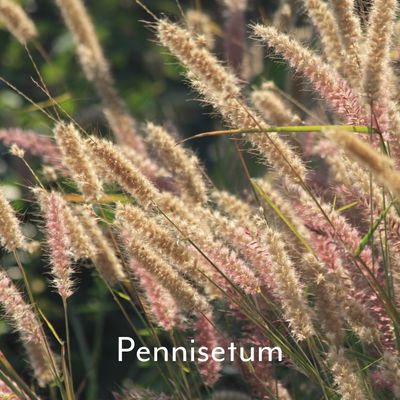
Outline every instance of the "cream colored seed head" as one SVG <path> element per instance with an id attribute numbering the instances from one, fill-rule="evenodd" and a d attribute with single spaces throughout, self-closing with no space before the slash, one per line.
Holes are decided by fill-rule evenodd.
<path id="1" fill-rule="evenodd" d="M 102 186 L 95 172 L 95 169 L 89 157 L 88 157 L 86 145 L 79 133 L 73 124 L 66 124 L 60 121 L 55 127 L 54 132 L 57 143 L 61 151 L 63 159 L 63 163 L 67 166 L 71 173 L 79 188 L 88 200 L 95 200 L 99 198 L 102 192 Z"/>
<path id="2" fill-rule="evenodd" d="M 109 141 L 92 137 L 87 143 L 89 145 L 93 155 L 97 158 L 97 164 L 101 164 L 102 168 L 97 171 L 103 175 L 107 178 L 117 182 L 120 186 L 134 197 L 145 207 L 150 206 L 157 198 L 159 193 L 155 186 L 128 160 L 120 150 Z"/>
<path id="3" fill-rule="evenodd" d="M 242 223 L 250 223 L 256 214 L 256 210 L 248 203 L 232 194 L 225 191 L 219 190 L 214 190 L 211 194 L 211 198 L 216 202 L 221 210 L 230 217 L 234 217 Z"/>
<path id="4" fill-rule="evenodd" d="M 10 148 L 10 153 L 15 156 L 20 158 L 24 158 L 25 152 L 24 150 L 17 145 L 16 144 L 12 144 Z"/>
<path id="5" fill-rule="evenodd" d="M 313 312 L 307 303 L 303 286 L 299 276 L 286 250 L 283 239 L 279 232 L 275 231 L 266 226 L 261 236 L 269 251 L 271 262 L 270 268 L 272 273 L 275 277 L 276 292 L 282 305 L 284 317 L 288 322 L 293 334 L 297 340 L 303 340 L 310 337 L 316 333 L 313 324 Z"/>
<path id="6" fill-rule="evenodd" d="M 0 303 L 1 307 L 18 333 L 25 348 L 34 374 L 40 386 L 44 386 L 54 379 L 53 369 L 50 364 L 49 354 L 45 346 L 45 340 L 40 323 L 37 318 L 30 304 L 26 303 L 23 297 L 12 282 L 5 272 L 0 271 Z"/>
<path id="7" fill-rule="evenodd" d="M 191 285 L 181 276 L 159 255 L 157 251 L 136 235 L 135 233 L 129 232 L 129 234 L 123 235 L 127 240 L 126 245 L 127 249 L 135 258 L 139 260 L 144 267 L 168 290 L 175 299 L 179 305 L 189 310 L 196 310 L 206 312 L 210 311 L 210 306 L 206 300 L 199 294 L 195 288 Z"/>
<path id="8" fill-rule="evenodd" d="M 8 251 L 12 252 L 19 248 L 25 248 L 25 240 L 20 227 L 20 224 L 16 216 L 14 211 L 9 203 L 6 199 L 0 190 L 0 242 Z"/>
<path id="9" fill-rule="evenodd" d="M 338 26 L 335 17 L 327 3 L 319 0 L 303 0 L 313 23 L 319 32 L 319 38 L 322 44 L 325 57 L 329 63 L 335 67 L 339 72 L 347 72 L 346 58 L 343 51 L 340 39 L 339 27 Z"/>
<path id="10" fill-rule="evenodd" d="M 178 238 L 170 231 L 163 226 L 154 218 L 137 207 L 130 205 L 118 205 L 116 212 L 116 221 L 120 229 L 129 227 L 130 232 L 146 238 L 152 246 L 158 249 L 174 263 L 183 275 L 195 280 L 202 285 L 207 285 L 208 281 L 203 274 L 207 271 L 201 268 L 201 264 L 197 264 L 196 260 L 190 253 L 184 242 Z"/>
<path id="11" fill-rule="evenodd" d="M 360 48 L 363 35 L 362 33 L 360 21 L 357 11 L 355 9 L 355 4 L 354 0 L 337 0 L 329 2 L 332 4 L 336 17 L 339 28 L 340 37 L 344 50 L 344 54 L 346 58 L 347 69 L 346 74 L 352 83 L 353 87 L 358 88 L 360 85 L 360 64 L 362 64 Z"/>
<path id="12" fill-rule="evenodd" d="M 368 101 L 381 102 L 388 102 L 390 97 L 390 85 L 388 85 L 392 75 L 390 57 L 391 43 L 394 27 L 394 22 L 397 11 L 397 0 L 375 0 L 373 4 L 369 19 L 366 54 L 361 65 L 363 70 L 362 79 L 364 91 L 368 98 Z"/>
<path id="13" fill-rule="evenodd" d="M 186 12 L 186 22 L 188 26 L 195 34 L 199 36 L 199 39 L 203 41 L 206 47 L 211 50 L 215 44 L 212 22 L 208 15 L 198 10 L 191 9 Z"/>
<path id="14" fill-rule="evenodd" d="M 282 97 L 278 95 L 272 82 L 266 82 L 261 85 L 262 86 L 251 93 L 251 100 L 257 110 L 264 118 L 267 121 L 271 124 L 278 125 L 290 125 L 299 122 L 300 118 L 291 112 L 289 107 L 284 101 Z"/>
<path id="15" fill-rule="evenodd" d="M 385 155 L 380 153 L 367 143 L 361 140 L 351 133 L 338 130 L 331 130 L 326 132 L 329 138 L 335 142 L 346 151 L 349 155 L 368 168 L 376 178 L 388 187 L 397 197 L 400 196 L 400 172 L 393 170 L 394 165 L 393 160 Z"/>
<path id="16" fill-rule="evenodd" d="M 257 128 L 265 126 L 262 120 L 257 117 L 245 104 L 240 94 L 240 87 L 237 79 L 230 71 L 223 67 L 216 57 L 204 48 L 199 47 L 190 32 L 166 20 L 160 20 L 157 25 L 158 36 L 161 43 L 169 49 L 182 63 L 189 70 L 187 74 L 194 88 L 221 113 L 224 119 L 232 126 L 236 128 Z M 302 161 L 287 144 L 282 141 L 277 134 L 272 133 L 250 134 L 249 140 L 273 167 L 293 177 L 295 181 L 305 178 L 306 169 Z"/>
<path id="17" fill-rule="evenodd" d="M 199 76 L 207 80 L 212 90 L 225 93 L 228 96 L 237 96 L 240 90 L 237 78 L 232 74 L 228 73 L 218 60 L 203 47 L 199 47 L 197 42 L 190 31 L 184 29 L 179 26 L 164 19 L 159 21 L 157 25 L 158 36 L 161 43 L 165 46 L 169 48 L 171 52 L 183 62 L 185 66 L 189 68 L 194 75 Z"/>
<path id="18" fill-rule="evenodd" d="M 146 129 L 149 136 L 149 140 L 152 146 L 165 166 L 176 178 L 177 183 L 193 202 L 200 203 L 205 203 L 207 200 L 207 189 L 204 180 L 200 163 L 198 158 L 180 145 L 176 143 L 176 140 L 161 127 L 148 122 Z"/>
<path id="19" fill-rule="evenodd" d="M 351 400 L 355 399 L 359 400 L 363 400 L 368 398 L 365 393 L 363 387 L 363 382 L 361 381 L 359 373 L 357 372 L 358 368 L 357 364 L 350 361 L 346 356 L 343 348 L 337 348 L 332 346 L 328 351 L 327 358 L 338 391 L 341 396 L 340 398 L 344 400 Z"/>
<path id="20" fill-rule="evenodd" d="M 114 82 L 109 65 L 105 57 L 100 43 L 97 37 L 95 27 L 82 0 L 55 0 L 62 13 L 64 19 L 74 38 L 78 57 L 83 70 L 88 80 L 92 82 L 98 93 L 103 103 L 104 107 L 103 111 L 115 135 L 118 142 L 124 145 L 130 146 L 140 151 L 145 152 L 144 144 L 141 138 L 137 134 L 136 122 L 127 111 L 125 105 L 114 86 Z"/>
<path id="21" fill-rule="evenodd" d="M 123 267 L 115 252 L 104 235 L 97 222 L 96 217 L 89 208 L 81 207 L 76 210 L 79 216 L 79 219 L 85 231 L 85 233 L 89 238 L 92 243 L 92 247 L 95 247 L 94 253 L 90 255 L 101 276 L 110 284 L 120 281 L 124 281 L 126 277 Z"/>
<path id="22" fill-rule="evenodd" d="M 35 25 L 28 15 L 24 11 L 21 6 L 14 1 L 10 0 L 0 0 L 0 21 L 15 37 L 20 43 L 24 45 L 28 42 L 36 38 L 38 34 L 37 30 Z"/>
<path id="23" fill-rule="evenodd" d="M 93 242 L 82 224 L 80 220 L 74 213 L 70 206 L 66 205 L 64 212 L 65 224 L 69 233 L 70 237 L 71 247 L 72 253 L 72 257 L 76 260 L 83 258 L 89 258 L 94 259 L 98 252 Z"/>
<path id="24" fill-rule="evenodd" d="M 245 138 L 251 143 L 257 153 L 262 157 L 263 161 L 281 173 L 290 177 L 297 183 L 300 179 L 304 180 L 306 175 L 306 168 L 304 163 L 291 147 L 288 143 L 284 142 L 276 132 L 253 133 Z M 258 129 L 268 126 L 255 111 L 249 108 L 240 97 L 235 98 L 231 98 L 225 92 L 220 93 L 210 88 L 205 77 L 198 78 L 189 71 L 188 76 L 192 85 L 218 112 L 220 112 L 224 119 L 231 127 L 244 129 L 244 127 L 252 129 Z"/>

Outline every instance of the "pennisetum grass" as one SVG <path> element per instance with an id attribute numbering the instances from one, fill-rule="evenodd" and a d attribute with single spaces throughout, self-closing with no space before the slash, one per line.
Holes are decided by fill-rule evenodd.
<path id="1" fill-rule="evenodd" d="M 182 23 L 158 17 L 142 5 L 155 22 L 151 25 L 158 42 L 182 64 L 189 84 L 221 119 L 221 129 L 194 135 L 196 139 L 227 136 L 233 140 L 247 191 L 240 187 L 235 195 L 207 175 L 215 157 L 205 162 L 172 134 L 168 124 L 148 122 L 141 125 L 130 113 L 119 94 L 87 8 L 81 0 L 55 0 L 73 37 L 80 65 L 102 100 L 102 110 L 116 139 L 90 134 L 51 98 L 55 125 L 48 136 L 17 127 L 0 129 L 0 142 L 9 148 L 35 181 L 31 203 L 40 205 L 45 236 L 38 252 L 26 235 L 30 225 L 39 225 L 30 203 L 18 202 L 18 218 L 4 191 L 0 192 L 0 241 L 5 253 L 0 272 L 0 311 L 20 339 L 30 369 L 14 370 L 15 357 L 8 359 L 16 346 L 0 350 L 0 399 L 65 400 L 108 398 L 99 382 L 103 345 L 102 331 L 106 322 L 121 319 L 140 344 L 152 346 L 166 343 L 168 355 L 173 347 L 205 349 L 207 360 L 191 362 L 179 356 L 175 364 L 147 361 L 145 366 L 159 382 L 147 389 L 144 369 L 123 368 L 127 379 L 135 377 L 134 385 L 111 394 L 117 400 L 140 399 L 194 399 L 233 400 L 264 399 L 387 400 L 400 397 L 400 228 L 399 111 L 396 69 L 392 63 L 397 7 L 396 1 L 372 0 L 369 12 L 360 12 L 351 0 L 302 1 L 318 36 L 321 54 L 305 41 L 293 8 L 281 1 L 271 23 L 256 23 L 248 27 L 254 43 L 247 43 L 247 13 L 253 11 L 251 2 L 240 0 L 220 2 L 224 25 L 220 26 L 197 1 L 194 9 L 181 10 Z M 17 3 L 0 0 L 0 20 L 22 45 L 41 39 L 35 25 Z M 286 85 L 277 82 L 273 73 L 260 79 L 260 86 L 250 87 L 244 80 L 254 44 L 268 48 L 268 71 L 274 71 L 276 54 L 291 67 L 281 73 Z M 277 346 L 282 350 L 284 362 L 267 362 L 249 358 L 254 348 Z M 242 345 L 231 363 L 210 358 L 213 348 L 227 349 L 230 341 Z M 88 350 L 88 334 L 82 327 L 80 312 L 95 320 L 94 352 Z M 41 289 L 35 280 L 37 264 L 45 271 L 46 262 L 50 264 L 50 284 Z M 283 87 L 294 88 L 292 74 L 312 92 L 312 101 Z M 45 289 L 51 286 L 62 299 L 63 314 Z M 64 333 L 51 321 L 60 311 Z M 93 307 L 93 297 L 100 293 L 103 309 Z M 238 379 L 240 391 L 231 390 L 231 381 Z M 257 168 L 248 159 L 262 159 Z M 30 155 L 40 159 L 31 165 Z M 225 61 L 218 57 L 223 47 Z M 15 282 L 22 277 L 23 289 Z M 114 381 L 109 393 L 120 384 Z"/>

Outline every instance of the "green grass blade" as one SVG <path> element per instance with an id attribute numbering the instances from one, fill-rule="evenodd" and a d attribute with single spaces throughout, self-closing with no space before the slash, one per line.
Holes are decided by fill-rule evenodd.
<path id="1" fill-rule="evenodd" d="M 354 256 L 357 257 L 359 256 L 365 247 L 369 242 L 382 221 L 384 220 L 389 210 L 393 204 L 392 202 L 380 215 L 368 231 L 367 233 L 361 240 L 355 251 Z"/>

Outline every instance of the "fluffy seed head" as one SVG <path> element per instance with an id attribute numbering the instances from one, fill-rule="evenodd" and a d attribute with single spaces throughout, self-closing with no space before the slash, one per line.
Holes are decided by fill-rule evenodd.
<path id="1" fill-rule="evenodd" d="M 319 37 L 323 48 L 324 54 L 329 63 L 334 66 L 340 71 L 346 71 L 343 61 L 346 60 L 341 44 L 339 34 L 339 29 L 337 23 L 333 14 L 327 3 L 319 0 L 303 0 L 309 14 L 314 24 L 319 32 Z"/>
<path id="2" fill-rule="evenodd" d="M 286 60 L 294 70 L 306 77 L 312 83 L 314 87 L 336 113 L 346 119 L 348 123 L 361 125 L 368 124 L 369 120 L 363 109 L 358 98 L 346 81 L 341 78 L 334 68 L 327 64 L 318 56 L 309 50 L 303 47 L 300 43 L 277 31 L 275 28 L 258 24 L 253 26 L 253 31 L 256 36 L 270 46 Z"/>
<path id="3" fill-rule="evenodd" d="M 10 320 L 15 329 L 19 334 L 28 356 L 30 364 L 35 376 L 38 381 L 40 386 L 45 386 L 54 379 L 54 374 L 49 359 L 49 355 L 45 343 L 45 339 L 43 335 L 41 326 L 33 310 L 31 305 L 27 304 L 20 293 L 8 277 L 5 272 L 0 271 L 0 305 L 6 315 Z"/>
<path id="4" fill-rule="evenodd" d="M 149 241 L 154 247 L 158 249 L 174 263 L 183 275 L 195 280 L 199 283 L 203 284 L 207 284 L 208 280 L 204 278 L 201 272 L 207 272 L 196 261 L 190 253 L 184 241 L 180 237 L 176 237 L 170 230 L 158 223 L 154 216 L 147 214 L 138 207 L 130 205 L 118 205 L 116 212 L 116 223 L 120 228 L 127 227 L 133 232 Z"/>
<path id="5" fill-rule="evenodd" d="M 348 68 L 346 72 L 353 86 L 357 88 L 360 84 L 360 51 L 362 36 L 361 24 L 355 8 L 355 4 L 354 0 L 336 0 L 331 2 L 337 18 L 342 43 L 345 50 L 345 54 L 347 57 L 347 64 Z"/>
<path id="6" fill-rule="evenodd" d="M 208 15 L 203 12 L 193 9 L 191 9 L 186 12 L 186 22 L 189 28 L 198 36 L 198 40 L 203 42 L 205 46 L 209 49 L 213 48 L 215 43 L 212 22 Z"/>
<path id="7" fill-rule="evenodd" d="M 205 346 L 208 350 L 210 356 L 213 349 L 219 345 L 219 336 L 213 317 L 211 313 L 207 313 L 206 315 L 200 315 L 195 324 L 195 343 L 199 346 Z M 205 363 L 198 363 L 199 371 L 205 384 L 211 387 L 218 381 L 222 367 L 221 363 L 215 361 L 211 356 Z"/>
<path id="8" fill-rule="evenodd" d="M 216 57 L 206 49 L 198 46 L 190 32 L 166 20 L 160 20 L 157 25 L 157 29 L 160 42 L 170 50 L 190 72 L 187 73 L 193 87 L 211 104 L 220 112 L 225 120 L 234 128 L 258 128 L 266 125 L 252 111 L 248 109 L 240 95 L 240 88 L 237 78 L 227 69 L 223 67 Z M 305 177 L 305 167 L 301 159 L 295 155 L 291 148 L 279 138 L 277 134 L 271 133 L 249 135 L 249 141 L 274 168 L 291 176 L 297 181 Z"/>
<path id="9" fill-rule="evenodd" d="M 165 287 L 159 284 L 149 272 L 133 257 L 130 261 L 129 266 L 133 272 L 134 276 L 138 278 L 140 286 L 143 290 L 148 304 L 149 312 L 150 316 L 155 320 L 155 323 L 168 332 L 175 327 L 180 321 L 180 310 L 178 304 Z M 147 304 L 144 304 L 145 308 Z"/>
<path id="10" fill-rule="evenodd" d="M 176 179 L 177 184 L 189 195 L 189 199 L 196 202 L 203 203 L 207 202 L 207 189 L 204 180 L 200 163 L 198 158 L 180 145 L 178 145 L 171 135 L 169 135 L 162 127 L 149 123 L 145 127 L 152 145 L 159 158 L 163 162 L 166 167 Z"/>
<path id="11" fill-rule="evenodd" d="M 24 45 L 28 42 L 34 39 L 38 36 L 38 33 L 35 25 L 28 15 L 24 11 L 21 6 L 14 1 L 10 0 L 0 0 L 0 20 L 5 26 L 20 43 Z"/>
<path id="12" fill-rule="evenodd" d="M 20 228 L 20 224 L 12 208 L 9 203 L 4 196 L 0 190 L 0 241 L 3 246 L 10 252 L 14 251 L 18 248 L 24 248 L 25 244 L 24 238 Z"/>
<path id="13" fill-rule="evenodd" d="M 96 138 L 92 138 L 87 143 L 92 151 L 93 155 L 97 158 L 97 164 L 98 172 L 103 174 L 108 179 L 118 182 L 120 186 L 134 197 L 144 206 L 149 206 L 151 202 L 155 200 L 158 195 L 158 191 L 138 169 L 109 141 Z M 101 166 L 100 170 L 98 167 L 99 163 Z"/>
<path id="14" fill-rule="evenodd" d="M 46 215 L 46 227 L 48 235 L 48 244 L 50 252 L 51 267 L 51 271 L 53 278 L 53 284 L 57 291 L 64 300 L 69 297 L 74 293 L 72 275 L 73 271 L 71 263 L 71 252 L 70 237 L 65 222 L 65 203 L 62 197 L 57 192 L 51 192 L 48 196 L 47 200 Z"/>
<path id="15" fill-rule="evenodd" d="M 85 231 L 95 249 L 91 257 L 96 267 L 103 278 L 111 285 L 117 282 L 126 280 L 126 276 L 123 268 L 113 248 L 110 244 L 97 222 L 96 216 L 94 214 L 90 209 L 81 207 L 77 210 L 78 212 L 79 219 Z"/>
<path id="16" fill-rule="evenodd" d="M 58 170 L 65 173 L 67 171 L 65 166 L 61 163 L 61 155 L 59 150 L 50 137 L 41 135 L 31 130 L 23 130 L 19 128 L 10 128 L 8 129 L 0 129 L 0 142 L 7 146 L 16 145 L 32 155 L 40 157 L 44 162 L 50 164 Z"/>
<path id="17" fill-rule="evenodd" d="M 334 141 L 352 157 L 371 170 L 375 177 L 387 186 L 396 196 L 400 196 L 400 172 L 393 170 L 394 165 L 392 159 L 380 153 L 367 143 L 359 139 L 353 134 L 337 130 L 328 131 L 329 138 Z"/>
<path id="18" fill-rule="evenodd" d="M 341 396 L 341 399 L 346 400 L 358 399 L 361 400 L 368 399 L 363 388 L 363 384 L 357 372 L 357 365 L 349 360 L 345 355 L 343 348 L 336 349 L 332 346 L 327 355 L 328 360 L 337 389 Z"/>
<path id="19" fill-rule="evenodd" d="M 291 112 L 290 109 L 284 100 L 278 94 L 275 90 L 276 88 L 273 82 L 264 82 L 261 87 L 251 92 L 251 100 L 257 110 L 265 119 L 269 124 L 280 125 L 289 125 L 294 124 L 299 121 L 299 117 Z"/>
<path id="20" fill-rule="evenodd" d="M 123 230 L 121 234 L 128 252 L 139 261 L 144 268 L 157 279 L 159 283 L 167 289 L 175 299 L 179 305 L 189 310 L 195 310 L 208 311 L 210 307 L 206 300 L 197 292 L 195 288 L 191 285 L 173 269 L 171 265 L 163 259 L 154 248 L 150 246 L 137 235 L 133 232 Z"/>
<path id="21" fill-rule="evenodd" d="M 62 154 L 63 162 L 69 169 L 80 190 L 88 200 L 95 200 L 99 198 L 102 192 L 102 186 L 95 172 L 95 169 L 87 153 L 86 145 L 79 133 L 72 123 L 68 124 L 59 121 L 54 130 L 55 137 Z"/>
<path id="22" fill-rule="evenodd" d="M 135 120 L 127 113 L 125 105 L 119 96 L 114 86 L 114 80 L 111 73 L 109 65 L 105 57 L 101 46 L 96 34 L 94 25 L 82 1 L 80 0 L 57 0 L 56 2 L 62 13 L 63 17 L 75 40 L 77 54 L 83 70 L 88 80 L 92 82 L 96 89 L 103 103 L 105 115 L 118 141 L 139 151 L 145 152 L 145 147 L 141 138 L 137 135 L 136 124 Z"/>
<path id="23" fill-rule="evenodd" d="M 390 46 L 393 33 L 395 19 L 397 8 L 397 0 L 374 0 L 369 21 L 367 43 L 367 53 L 362 63 L 363 70 L 363 74 L 362 78 L 363 82 L 364 90 L 369 99 L 378 101 L 382 97 L 387 97 L 389 80 L 390 58 Z"/>
<path id="24" fill-rule="evenodd" d="M 160 20 L 157 25 L 157 31 L 160 42 L 171 51 L 171 53 L 178 57 L 185 66 L 189 68 L 194 75 L 202 77 L 208 81 L 213 90 L 222 92 L 227 96 L 237 96 L 240 90 L 237 79 L 233 75 L 228 73 L 225 69 L 206 49 L 199 47 L 191 32 L 180 27 L 166 20 Z"/>

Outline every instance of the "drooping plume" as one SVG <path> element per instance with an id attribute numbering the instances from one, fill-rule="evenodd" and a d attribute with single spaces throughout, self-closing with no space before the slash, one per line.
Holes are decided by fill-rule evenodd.
<path id="1" fill-rule="evenodd" d="M 146 151 L 142 138 L 137 133 L 137 129 L 136 122 L 131 115 L 127 112 L 126 107 L 115 88 L 113 79 L 109 65 L 105 57 L 100 43 L 97 37 L 93 23 L 82 1 L 80 0 L 56 0 L 57 4 L 61 11 L 64 19 L 73 36 L 75 41 L 76 49 L 79 60 L 88 80 L 92 82 L 98 93 L 104 105 L 104 113 L 118 141 L 123 144 L 127 145 L 140 152 Z"/>

